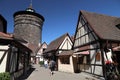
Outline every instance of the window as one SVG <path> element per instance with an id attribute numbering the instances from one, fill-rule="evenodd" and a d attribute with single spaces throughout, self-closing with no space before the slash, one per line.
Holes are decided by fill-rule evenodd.
<path id="1" fill-rule="evenodd" d="M 83 56 L 78 58 L 78 63 L 81 64 L 89 64 L 90 62 L 90 55 L 83 55 Z"/>
<path id="2" fill-rule="evenodd" d="M 46 49 L 47 48 L 43 48 L 43 53 Z"/>
<path id="3" fill-rule="evenodd" d="M 65 57 L 60 57 L 60 60 L 61 64 L 70 64 L 69 56 L 63 56 Z"/>

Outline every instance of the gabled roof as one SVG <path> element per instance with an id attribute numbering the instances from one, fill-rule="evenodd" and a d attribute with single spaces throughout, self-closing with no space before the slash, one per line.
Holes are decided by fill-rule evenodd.
<path id="1" fill-rule="evenodd" d="M 46 49 L 48 45 L 46 44 L 48 43 L 44 42 L 39 46 L 37 53 L 41 53 L 41 49 L 44 49 L 42 48 Z M 43 53 L 43 52 L 42 51 L 42 53 Z"/>
<path id="2" fill-rule="evenodd" d="M 49 44 L 47 48 L 44 52 L 44 53 L 52 51 L 57 50 L 64 40 L 66 36 L 69 36 L 69 34 L 67 33 L 63 35 L 53 41 Z"/>
<path id="3" fill-rule="evenodd" d="M 46 42 L 43 42 L 41 46 L 42 48 L 45 44 L 47 48 L 47 46 L 48 46 Z"/>
<path id="4" fill-rule="evenodd" d="M 117 28 L 116 25 L 120 24 L 120 18 L 110 16 L 94 13 L 85 11 L 81 10 L 83 11 L 80 11 L 80 16 L 82 14 L 89 24 L 93 30 L 97 35 L 98 37 L 102 39 L 109 40 L 120 41 L 120 29 Z"/>
<path id="5" fill-rule="evenodd" d="M 28 43 L 26 41 L 22 39 L 18 39 L 14 38 L 15 37 L 11 34 L 7 34 L 2 32 L 0 32 L 0 41 L 4 43 L 1 43 L 2 44 L 6 44 L 4 42 L 6 41 L 6 43 L 14 42 L 20 45 L 18 47 L 22 45 L 22 47 L 26 47 L 25 48 L 30 50 L 34 53 L 36 53 L 36 51 L 38 48 L 38 46 L 33 44 L 28 44 L 28 46 L 21 44 L 24 43 Z M 34 56 L 36 54 L 31 54 Z"/>
<path id="6" fill-rule="evenodd" d="M 20 42 L 21 40 L 18 40 L 14 39 L 13 35 L 4 33 L 2 32 L 0 32 L 0 44 L 5 44 L 3 45 L 11 44 L 18 47 L 19 48 L 20 48 L 27 51 L 31 52 L 31 51 L 28 47 L 24 45 Z M 24 41 L 22 41 L 22 42 L 23 42 Z"/>
<path id="7" fill-rule="evenodd" d="M 28 47 L 32 52 L 31 56 L 35 56 L 39 48 L 38 45 L 37 45 L 30 43 L 29 43 L 27 47 Z"/>
<path id="8" fill-rule="evenodd" d="M 74 38 L 75 36 L 74 35 L 72 36 L 71 37 L 72 42 L 74 42 Z"/>

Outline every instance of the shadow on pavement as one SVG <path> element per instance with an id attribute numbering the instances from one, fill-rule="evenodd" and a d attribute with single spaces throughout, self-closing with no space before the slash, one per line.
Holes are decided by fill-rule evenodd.
<path id="1" fill-rule="evenodd" d="M 25 74 L 24 74 L 15 80 L 26 80 L 35 69 L 36 68 L 31 67 L 33 68 L 29 68 L 31 69 Z"/>

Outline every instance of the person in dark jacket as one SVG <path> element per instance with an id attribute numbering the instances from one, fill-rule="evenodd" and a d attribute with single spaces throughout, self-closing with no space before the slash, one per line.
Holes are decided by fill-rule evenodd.
<path id="1" fill-rule="evenodd" d="M 49 64 L 49 68 L 50 70 L 52 75 L 55 73 L 53 71 L 55 70 L 56 62 L 54 60 L 50 60 Z"/>

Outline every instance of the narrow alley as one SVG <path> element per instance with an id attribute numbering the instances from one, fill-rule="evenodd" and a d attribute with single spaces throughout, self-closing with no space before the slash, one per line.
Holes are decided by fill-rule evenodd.
<path id="1" fill-rule="evenodd" d="M 27 75 L 22 77 L 18 80 L 105 80 L 101 78 L 94 77 L 91 75 L 83 72 L 81 73 L 75 74 L 77 73 L 69 73 L 56 71 L 55 70 L 54 75 L 50 75 L 50 70 L 48 69 L 43 68 L 45 67 L 40 67 L 40 65 L 35 65 L 37 64 L 33 65 L 33 67 L 30 73 L 29 71 L 29 74 L 25 74 Z"/>

